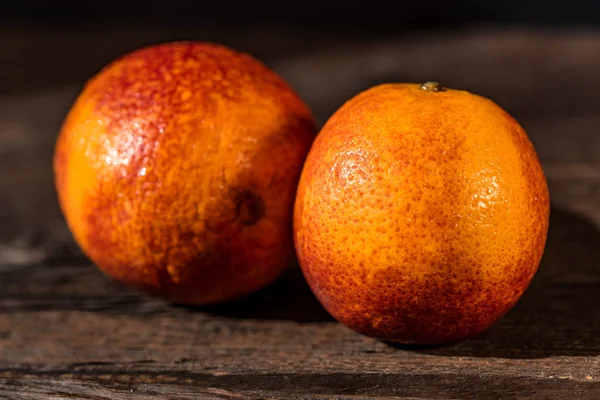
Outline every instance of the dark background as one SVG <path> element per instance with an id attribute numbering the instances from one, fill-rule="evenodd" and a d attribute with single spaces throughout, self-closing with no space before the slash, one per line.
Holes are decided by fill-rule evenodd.
<path id="1" fill-rule="evenodd" d="M 394 31 L 425 27 L 454 27 L 472 23 L 511 23 L 531 25 L 550 24 L 576 24 L 597 25 L 600 21 L 600 2 L 593 0 L 563 1 L 524 0 L 490 1 L 465 0 L 453 1 L 430 0 L 422 1 L 322 1 L 310 0 L 293 2 L 268 0 L 242 1 L 162 1 L 154 0 L 141 2 L 110 0 L 90 2 L 61 0 L 57 1 L 27 0 L 5 3 L 0 19 L 4 23 L 10 22 L 22 24 L 79 27 L 102 26 L 156 23 L 167 24 L 194 24 L 213 23 L 250 26 L 261 24 L 293 26 L 300 28 L 315 26 L 333 29 L 342 27 L 348 29 L 376 28 Z"/>
<path id="2" fill-rule="evenodd" d="M 88 2 L 67 0 L 50 1 L 34 0 L 3 2 L 0 12 L 0 92 L 19 92 L 43 89 L 85 80 L 102 66 L 123 53 L 145 45 L 177 40 L 201 40 L 219 42 L 251 53 L 267 62 L 278 57 L 328 51 L 392 39 L 431 35 L 443 36 L 473 29 L 520 29 L 552 31 L 595 30 L 600 24 L 600 0 L 529 0 L 487 1 L 465 0 L 450 1 L 436 0 L 408 1 L 320 1 L 316 0 L 294 1 L 257 0 L 253 1 L 209 1 L 159 0 L 139 1 L 109 0 Z"/>

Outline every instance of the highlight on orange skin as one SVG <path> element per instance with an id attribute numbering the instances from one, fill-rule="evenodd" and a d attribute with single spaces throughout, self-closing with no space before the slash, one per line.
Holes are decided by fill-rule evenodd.
<path id="1" fill-rule="evenodd" d="M 549 192 L 540 162 L 524 130 L 512 117 L 490 100 L 462 91 L 444 88 L 435 83 L 423 84 L 387 84 L 374 87 L 349 100 L 329 119 L 317 137 L 309 153 L 301 176 L 295 204 L 294 225 L 296 252 L 306 280 L 321 303 L 336 319 L 359 332 L 387 341 L 414 344 L 441 344 L 469 338 L 489 328 L 517 302 L 528 286 L 538 268 L 545 247 L 549 216 Z"/>
<path id="2" fill-rule="evenodd" d="M 303 162 L 316 133 L 315 122 L 308 108 L 279 76 L 252 57 L 220 45 L 196 42 L 178 42 L 152 46 L 134 51 L 109 64 L 88 82 L 67 115 L 55 148 L 54 168 L 59 202 L 73 235 L 83 250 L 104 272 L 122 282 L 181 303 L 208 304 L 236 298 L 257 290 L 275 279 L 285 267 L 293 253 L 291 225 L 294 195 Z"/>

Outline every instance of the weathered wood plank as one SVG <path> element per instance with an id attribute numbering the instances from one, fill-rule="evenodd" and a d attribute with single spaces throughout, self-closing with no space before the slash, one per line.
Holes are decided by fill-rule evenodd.
<path id="1" fill-rule="evenodd" d="M 27 390 L 47 384 L 48 390 L 63 386 L 76 395 L 91 393 L 117 399 L 122 389 L 161 394 L 213 389 L 227 390 L 236 395 L 313 398 L 335 394 L 437 398 L 516 398 L 566 398 L 576 392 L 581 399 L 600 395 L 600 314 L 596 312 L 600 299 L 600 234 L 596 227 L 580 216 L 558 209 L 553 209 L 548 249 L 539 273 L 521 302 L 497 325 L 480 337 L 452 346 L 436 348 L 398 348 L 358 335 L 331 320 L 314 299 L 296 269 L 292 269 L 275 285 L 249 298 L 222 306 L 199 309 L 176 307 L 122 288 L 105 277 L 90 265 L 77 263 L 8 268 L 0 271 L 3 290 L 0 296 L 0 385 L 11 390 L 22 384 L 23 398 L 37 398 Z M 104 391 L 94 392 L 92 387 L 102 387 Z"/>
<path id="2" fill-rule="evenodd" d="M 186 372 L 174 374 L 150 373 L 134 371 L 120 371 L 115 373 L 59 374 L 29 374 L 24 377 L 15 374 L 19 381 L 11 379 L 11 373 L 3 373 L 8 378 L 0 378 L 0 395 L 4 393 L 14 399 L 51 399 L 56 398 L 113 399 L 154 399 L 166 396 L 170 399 L 213 398 L 229 399 L 234 398 L 263 399 L 267 398 L 296 399 L 358 399 L 375 398 L 452 399 L 462 398 L 473 399 L 499 400 L 524 398 L 533 399 L 556 399 L 561 398 L 596 399 L 600 391 L 600 384 L 557 379 L 553 380 L 529 378 L 492 377 L 476 375 L 472 376 L 457 374 L 436 375 L 410 372 L 381 374 L 262 374 L 238 375 L 198 374 Z M 52 380 L 60 377 L 60 385 Z"/>

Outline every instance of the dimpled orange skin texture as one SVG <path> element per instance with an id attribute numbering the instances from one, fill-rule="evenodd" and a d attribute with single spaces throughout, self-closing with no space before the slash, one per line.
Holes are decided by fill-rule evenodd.
<path id="1" fill-rule="evenodd" d="M 87 83 L 66 118 L 55 147 L 54 169 L 59 202 L 73 235 L 83 250 L 103 271 L 117 280 L 179 303 L 201 305 L 233 299 L 257 290 L 275 279 L 293 256 L 292 219 L 294 197 L 303 162 L 317 130 L 310 111 L 282 79 L 253 57 L 219 45 L 193 42 L 163 44 L 136 50 L 109 64 Z"/>
<path id="2" fill-rule="evenodd" d="M 308 156 L 301 177 L 295 206 L 294 225 L 296 250 L 304 275 L 320 302 L 339 321 L 363 334 L 392 342 L 429 345 L 453 342 L 474 336 L 488 328 L 512 307 L 525 291 L 537 270 L 545 246 L 549 216 L 549 195 L 546 181 L 535 151 L 521 126 L 493 101 L 463 91 L 451 90 L 435 92 L 423 90 L 417 84 L 385 84 L 367 90 L 348 101 L 329 120 L 318 135 Z"/>

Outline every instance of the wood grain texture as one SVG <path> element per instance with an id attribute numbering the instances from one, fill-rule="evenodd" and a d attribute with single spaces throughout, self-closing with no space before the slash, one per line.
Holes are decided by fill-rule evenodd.
<path id="1" fill-rule="evenodd" d="M 597 398 L 600 394 L 600 314 L 596 311 L 600 300 L 600 231 L 582 216 L 553 208 L 548 249 L 537 277 L 519 304 L 500 323 L 478 338 L 452 346 L 436 348 L 399 348 L 360 336 L 332 320 L 315 301 L 297 269 L 293 268 L 273 286 L 246 299 L 216 307 L 200 309 L 181 308 L 129 291 L 110 281 L 89 264 L 76 262 L 1 269 L 0 274 L 3 290 L 0 296 L 0 385 L 7 395 L 16 392 L 22 399 L 72 395 L 83 398 L 123 398 L 133 392 L 138 396 L 197 395 L 231 397 L 321 398 L 318 396 L 399 396 L 425 398 L 566 398 L 576 393 L 578 398 Z"/>
<path id="2" fill-rule="evenodd" d="M 268 61 L 285 75 L 323 119 L 347 96 L 378 81 L 439 78 L 497 99 L 516 114 L 530 134 L 545 166 L 553 203 L 548 244 L 538 275 L 518 305 L 492 329 L 475 339 L 445 347 L 423 348 L 394 346 L 361 336 L 335 322 L 318 304 L 295 265 L 272 286 L 245 299 L 215 307 L 194 309 L 175 306 L 122 287 L 104 276 L 80 254 L 65 227 L 56 205 L 49 165 L 56 131 L 80 83 L 61 76 L 59 84 L 75 84 L 44 92 L 17 94 L 14 87 L 0 98 L 0 244 L 0 399 L 162 399 L 231 398 L 348 399 L 391 398 L 436 399 L 600 399 L 600 136 L 598 132 L 600 102 L 596 72 L 600 64 L 599 33 L 554 34 L 535 32 L 476 32 L 452 36 L 407 38 L 306 54 L 273 58 Z M 568 88 L 557 96 L 556 84 Z M 106 41 L 103 55 L 111 52 Z M 542 79 L 555 85 L 538 84 Z"/>

